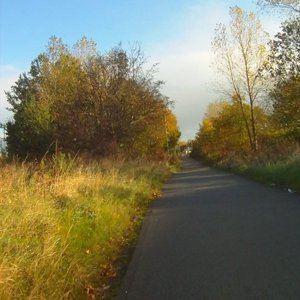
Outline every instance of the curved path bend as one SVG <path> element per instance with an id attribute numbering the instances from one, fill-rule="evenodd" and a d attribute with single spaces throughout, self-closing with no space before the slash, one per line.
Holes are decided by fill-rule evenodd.
<path id="1" fill-rule="evenodd" d="M 118 299 L 143 300 L 174 300 L 178 299 L 221 300 L 265 299 L 276 300 L 300 299 L 300 196 L 264 186 L 238 176 L 207 167 L 194 160 L 186 159 L 182 171 L 171 178 L 165 186 L 161 196 L 151 204 L 149 211 L 145 218 L 138 242 L 132 259 L 118 295 Z"/>

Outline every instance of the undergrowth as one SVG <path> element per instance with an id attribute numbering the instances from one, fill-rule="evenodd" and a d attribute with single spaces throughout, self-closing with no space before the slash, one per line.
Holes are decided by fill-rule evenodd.
<path id="1" fill-rule="evenodd" d="M 158 194 L 162 184 L 170 171 L 165 164 L 138 162 L 130 162 L 103 160 L 99 162 L 83 163 L 78 159 L 69 159 L 62 155 L 37 163 L 0 163 L 0 299 L 72 299 L 103 298 L 109 294 L 110 286 L 118 277 L 122 267 L 119 262 L 125 250 L 135 237 L 138 228 L 149 201 Z"/>

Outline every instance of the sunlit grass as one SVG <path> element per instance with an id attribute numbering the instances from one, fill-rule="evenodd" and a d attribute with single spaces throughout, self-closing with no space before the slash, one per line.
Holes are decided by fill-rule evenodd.
<path id="1" fill-rule="evenodd" d="M 112 282 L 120 272 L 118 262 L 123 251 L 134 237 L 149 200 L 158 193 L 162 183 L 169 171 L 164 164 L 158 164 L 141 162 L 127 163 L 120 161 L 114 162 L 107 160 L 98 163 L 82 164 L 77 160 L 67 159 L 61 156 L 50 162 L 14 164 L 1 164 L 0 169 L 0 299 L 85 299 L 88 295 L 92 298 L 96 296 L 101 298 Z"/>

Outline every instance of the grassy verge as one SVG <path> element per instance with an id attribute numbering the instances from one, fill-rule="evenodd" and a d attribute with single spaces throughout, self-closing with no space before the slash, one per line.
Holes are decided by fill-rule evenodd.
<path id="1" fill-rule="evenodd" d="M 300 158 L 294 159 L 283 162 L 270 163 L 262 164 L 258 164 L 250 165 L 243 169 L 242 168 L 242 173 L 256 180 L 267 184 L 274 185 L 284 188 L 288 188 L 300 192 Z"/>
<path id="2" fill-rule="evenodd" d="M 162 184 L 170 172 L 165 164 L 143 163 L 134 162 L 130 163 L 114 162 L 106 160 L 99 163 L 82 164 L 77 160 L 67 160 L 63 157 L 57 157 L 51 162 L 44 162 L 37 164 L 1 164 L 0 169 L 0 299 L 72 299 L 103 298 L 110 293 L 111 285 L 118 281 L 126 256 L 126 251 L 134 239 L 149 201 L 159 193 Z"/>
<path id="3" fill-rule="evenodd" d="M 267 161 L 261 160 L 251 161 L 232 159 L 223 160 L 219 161 L 208 161 L 208 163 L 216 167 L 229 171 L 246 176 L 255 180 L 269 185 L 276 186 L 281 188 L 290 189 L 295 191 L 300 192 L 300 154 L 296 154 L 284 160 L 274 161 Z"/>

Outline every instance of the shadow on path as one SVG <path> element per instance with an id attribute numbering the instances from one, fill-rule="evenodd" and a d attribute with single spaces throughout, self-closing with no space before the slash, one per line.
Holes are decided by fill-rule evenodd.
<path id="1" fill-rule="evenodd" d="M 138 243 L 133 257 L 119 293 L 118 299 L 173 299 L 218 299 L 222 300 L 263 299 L 300 299 L 300 201 L 299 196 L 263 186 L 259 184 L 243 178 L 207 167 L 188 158 L 184 163 L 183 170 L 172 177 L 163 189 L 162 196 L 152 203 L 145 219 Z"/>

